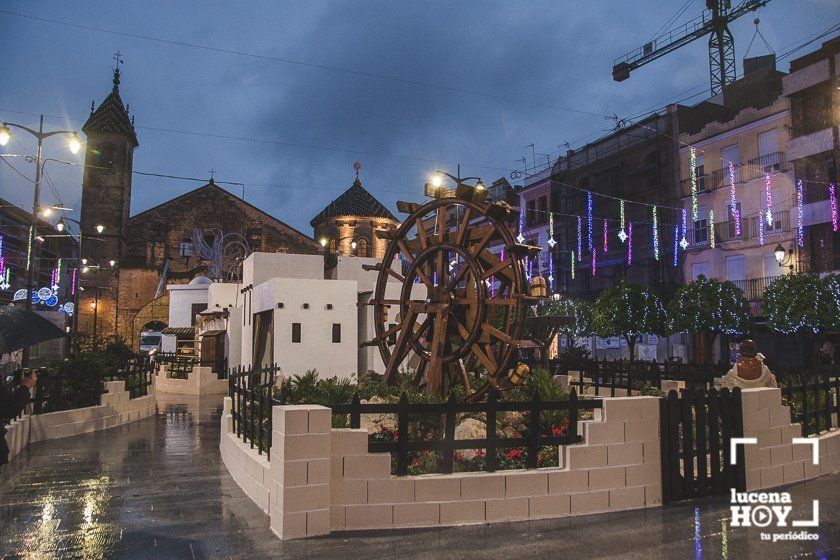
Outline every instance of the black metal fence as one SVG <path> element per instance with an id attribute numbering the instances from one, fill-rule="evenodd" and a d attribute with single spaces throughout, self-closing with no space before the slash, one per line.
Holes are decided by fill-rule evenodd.
<path id="1" fill-rule="evenodd" d="M 582 394 L 592 393 L 597 396 L 611 396 L 637 394 L 646 388 L 661 389 L 663 381 L 683 381 L 687 389 L 706 389 L 713 386 L 715 378 L 724 375 L 726 370 L 722 367 L 689 363 L 669 362 L 659 363 L 655 362 L 615 360 L 586 360 L 573 365 L 568 365 L 557 369 L 556 373 L 573 376 L 569 383 Z"/>
<path id="2" fill-rule="evenodd" d="M 275 365 L 266 368 L 244 371 L 240 368 L 228 373 L 229 392 L 232 402 L 233 431 L 260 454 L 264 452 L 270 458 L 272 422 L 272 407 L 283 403 L 273 399 L 274 376 L 280 369 Z"/>
<path id="3" fill-rule="evenodd" d="M 112 377 L 113 380 L 123 380 L 125 383 L 125 387 L 132 399 L 148 395 L 148 388 L 152 383 L 152 378 L 154 367 L 148 357 L 131 360 Z"/>
<path id="4" fill-rule="evenodd" d="M 676 391 L 670 391 L 666 399 L 660 399 L 660 436 L 663 494 L 663 503 L 697 497 L 728 494 L 730 487 L 745 491 L 744 446 L 737 446 L 737 464 L 731 465 L 731 438 L 743 436 L 741 390 L 737 388 L 732 391 L 728 389 L 687 390 L 678 395 Z"/>
<path id="5" fill-rule="evenodd" d="M 454 453 L 458 450 L 485 450 L 484 470 L 490 472 L 498 469 L 497 451 L 508 449 L 526 449 L 525 468 L 536 468 L 540 449 L 546 446 L 555 446 L 579 443 L 581 438 L 576 429 L 580 410 L 601 408 L 601 400 L 580 400 L 573 389 L 567 401 L 542 401 L 537 393 L 530 401 L 498 401 L 496 393 L 492 391 L 486 402 L 467 403 L 457 401 L 453 394 L 446 403 L 434 404 L 411 404 L 404 393 L 398 403 L 382 404 L 362 404 L 357 393 L 350 404 L 331 405 L 333 415 L 349 415 L 350 428 L 360 428 L 361 414 L 388 414 L 396 416 L 396 438 L 392 441 L 369 441 L 369 452 L 390 452 L 396 459 L 396 475 L 403 476 L 408 475 L 408 458 L 410 452 L 436 451 L 441 457 L 440 472 L 452 474 Z M 458 414 L 485 414 L 486 431 L 484 439 L 455 439 L 456 418 Z M 409 434 L 409 424 L 411 416 L 434 417 L 444 416 L 444 427 L 441 439 L 411 439 L 418 434 Z M 528 413 L 526 437 L 498 437 L 497 432 L 497 414 L 508 412 Z M 567 429 L 561 434 L 545 433 L 541 428 L 541 413 L 565 411 L 568 415 Z"/>
<path id="6" fill-rule="evenodd" d="M 832 430 L 838 427 L 837 416 L 840 411 L 838 404 L 840 400 L 840 371 L 833 371 L 829 368 L 822 367 L 807 373 L 780 375 L 779 379 L 782 390 L 783 403 L 790 407 L 792 423 L 801 423 L 803 437 L 819 434 L 824 431 Z"/>
<path id="7" fill-rule="evenodd" d="M 187 379 L 195 366 L 211 367 L 212 368 L 216 366 L 215 361 L 201 360 L 198 356 L 186 354 L 173 353 L 157 353 L 154 359 L 155 363 L 159 366 L 165 365 L 169 366 L 169 377 L 175 379 Z M 226 379 L 229 372 L 225 371 L 216 372 L 219 379 Z"/>

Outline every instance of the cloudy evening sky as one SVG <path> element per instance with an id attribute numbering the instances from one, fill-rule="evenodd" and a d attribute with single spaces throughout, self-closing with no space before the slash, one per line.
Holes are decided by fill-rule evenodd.
<path id="1" fill-rule="evenodd" d="M 685 7 L 680 23 L 702 12 L 703 0 L 675 1 L 416 2 L 332 1 L 70 2 L 6 0 L 0 8 L 0 18 L 0 119 L 37 127 L 37 113 L 48 115 L 47 127 L 80 129 L 93 99 L 98 105 L 111 90 L 112 53 L 121 50 L 125 60 L 120 93 L 136 118 L 140 147 L 135 153 L 134 170 L 206 179 L 213 168 L 219 180 L 246 183 L 246 199 L 309 235 L 308 220 L 352 183 L 354 161 L 361 161 L 364 186 L 393 210 L 396 199 L 419 199 L 424 180 L 436 168 L 453 171 L 455 162 L 462 162 L 462 174 L 480 176 L 488 183 L 533 160 L 528 144 L 535 143 L 535 152 L 555 156 L 566 141 L 575 146 L 608 130 L 612 124 L 601 115 L 631 116 L 695 94 L 687 103 L 700 101 L 709 82 L 706 38 L 635 71 L 628 81 L 611 81 L 612 59 L 646 42 L 676 12 Z M 758 12 L 763 35 L 780 54 L 840 21 L 840 2 L 829 0 L 775 0 Z M 136 213 L 201 185 L 197 182 L 134 176 L 132 211 Z M 44 203 L 63 203 L 78 210 L 81 196 L 81 169 L 48 163 L 51 185 L 44 185 Z M 0 165 L 0 197 L 31 207 L 32 187 L 7 165 Z M 752 13 L 733 24 L 740 76 L 741 59 L 754 31 Z M 3 150 L 4 154 L 33 152 L 34 141 L 21 135 Z M 73 159 L 58 140 L 48 140 L 45 156 Z M 30 178 L 34 168 L 20 159 L 6 159 Z M 248 56 L 174 44 L 179 42 L 256 55 Z M 818 41 L 778 64 L 787 71 L 789 59 L 818 47 Z M 757 39 L 750 54 L 766 54 L 766 47 Z"/>

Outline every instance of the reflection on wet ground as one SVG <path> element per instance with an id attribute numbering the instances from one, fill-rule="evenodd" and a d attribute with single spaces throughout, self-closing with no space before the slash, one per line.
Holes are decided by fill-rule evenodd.
<path id="1" fill-rule="evenodd" d="M 730 529 L 728 504 L 719 500 L 642 511 L 578 518 L 441 529 L 344 534 L 282 543 L 270 532 L 267 516 L 250 501 L 228 475 L 218 453 L 220 407 L 219 398 L 202 399 L 179 396 L 160 400 L 156 417 L 111 430 L 33 445 L 7 466 L 0 468 L 0 554 L 3 558 L 40 559 L 169 558 L 424 558 L 637 558 L 641 559 L 674 558 L 715 559 L 840 558 L 840 510 L 840 476 L 835 475 L 790 487 L 795 513 L 809 514 L 811 499 L 821 499 L 819 542 L 761 542 L 759 529 Z"/>

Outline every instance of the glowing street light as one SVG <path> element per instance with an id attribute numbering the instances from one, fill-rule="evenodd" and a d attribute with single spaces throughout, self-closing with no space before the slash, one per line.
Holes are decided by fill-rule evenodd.
<path id="1" fill-rule="evenodd" d="M 97 233 L 101 234 L 104 232 L 105 228 L 105 226 L 100 224 L 97 224 L 95 228 L 97 232 Z"/>
<path id="2" fill-rule="evenodd" d="M 326 238 L 321 238 L 319 242 L 322 247 L 326 247 L 326 246 L 328 242 Z"/>
<path id="3" fill-rule="evenodd" d="M 436 173 L 436 174 L 432 176 L 431 181 L 432 185 L 436 188 L 442 187 L 441 186 L 443 181 L 442 177 L 440 173 Z"/>
<path id="4" fill-rule="evenodd" d="M 72 136 L 68 142 L 68 148 L 73 155 L 78 154 L 81 149 L 81 141 L 75 132 L 74 132 Z"/>
<path id="5" fill-rule="evenodd" d="M 0 128 L 0 146 L 4 146 L 7 145 L 11 138 L 11 134 L 7 126 L 4 123 Z"/>

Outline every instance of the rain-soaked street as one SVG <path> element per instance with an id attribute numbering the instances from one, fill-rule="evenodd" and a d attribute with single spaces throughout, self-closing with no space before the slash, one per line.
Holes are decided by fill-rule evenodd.
<path id="1" fill-rule="evenodd" d="M 758 529 L 730 530 L 728 504 L 721 500 L 634 512 L 578 518 L 467 527 L 332 535 L 328 537 L 282 542 L 270 532 L 268 517 L 251 502 L 228 475 L 220 459 L 218 447 L 221 406 L 217 399 L 187 402 L 183 396 L 167 404 L 159 394 L 158 416 L 107 431 L 35 444 L 0 471 L 0 552 L 3 558 L 45 559 L 70 558 L 96 559 L 101 558 L 280 558 L 585 558 L 840 558 L 840 511 L 840 476 L 835 475 L 790 487 L 796 511 L 807 511 L 812 498 L 821 499 L 820 541 L 808 543 L 761 543 Z"/>

